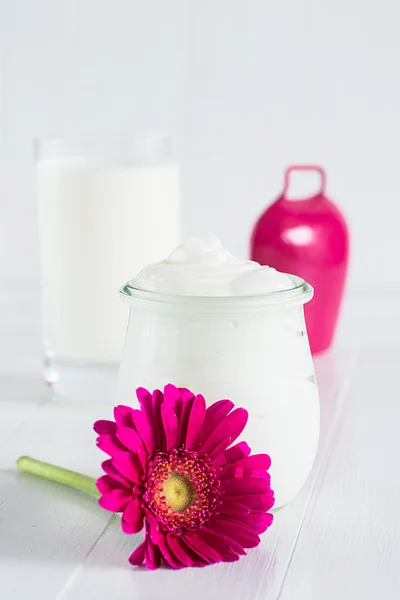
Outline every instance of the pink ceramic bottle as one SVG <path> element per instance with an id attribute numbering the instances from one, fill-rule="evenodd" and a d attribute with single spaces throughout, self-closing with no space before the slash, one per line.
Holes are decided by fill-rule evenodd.
<path id="1" fill-rule="evenodd" d="M 348 264 L 349 248 L 349 239 L 347 226 L 344 217 L 338 209 L 325 195 L 326 173 L 320 166 L 290 166 L 285 173 L 284 189 L 280 197 L 260 217 L 254 228 L 251 241 L 251 258 L 259 263 L 270 265 L 281 271 L 297 275 L 303 278 L 314 287 L 315 293 L 313 300 L 305 306 L 305 314 L 311 349 L 314 354 L 324 351 L 331 345 L 342 299 Z M 290 174 L 296 170 L 317 171 L 320 175 L 320 191 L 315 195 L 305 199 L 296 200 L 287 198 Z"/>

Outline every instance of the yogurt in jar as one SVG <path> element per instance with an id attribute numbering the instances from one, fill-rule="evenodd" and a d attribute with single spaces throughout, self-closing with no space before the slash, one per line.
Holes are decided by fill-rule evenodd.
<path id="1" fill-rule="evenodd" d="M 304 321 L 303 304 L 312 297 L 312 289 L 302 280 L 251 261 L 234 258 L 212 234 L 199 238 L 191 238 L 172 252 L 168 258 L 145 268 L 121 290 L 122 296 L 132 307 L 119 381 L 119 395 L 122 402 L 133 401 L 135 387 L 162 388 L 169 382 L 204 395 L 208 404 L 225 397 L 248 410 L 249 420 L 243 435 L 254 453 L 266 452 L 271 456 L 271 480 L 276 498 L 276 507 L 283 506 L 297 494 L 306 480 L 316 454 L 319 432 L 319 398 Z"/>

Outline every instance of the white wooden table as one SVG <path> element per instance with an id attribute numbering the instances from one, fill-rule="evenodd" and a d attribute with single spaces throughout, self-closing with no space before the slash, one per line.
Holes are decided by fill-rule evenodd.
<path id="1" fill-rule="evenodd" d="M 92 403 L 75 405 L 49 395 L 40 380 L 37 370 L 37 327 L 30 303 L 20 294 L 17 306 L 3 295 L 0 317 L 0 481 L 0 600 L 104 600 L 146 600 L 187 598 L 191 600 L 332 600 L 343 599 L 382 600 L 400 598 L 400 401 L 399 380 L 400 368 L 399 315 L 393 316 L 387 306 L 385 336 L 380 335 L 383 315 L 379 324 L 366 314 L 357 320 L 354 312 L 342 322 L 346 333 L 334 352 L 315 361 L 322 406 L 322 432 L 320 449 L 313 471 L 302 493 L 290 506 L 277 514 L 272 528 L 264 535 L 262 544 L 237 563 L 175 572 L 164 569 L 154 572 L 131 568 L 127 560 L 134 540 L 121 532 L 118 517 L 100 509 L 96 500 L 62 486 L 17 473 L 14 460 L 21 454 L 28 454 L 95 475 L 99 472 L 99 456 L 90 427 L 96 418 L 109 416 L 112 408 Z"/>

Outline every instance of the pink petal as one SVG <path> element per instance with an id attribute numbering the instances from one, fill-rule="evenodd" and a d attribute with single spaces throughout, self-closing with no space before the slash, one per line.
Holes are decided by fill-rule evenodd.
<path id="1" fill-rule="evenodd" d="M 235 541 L 245 548 L 252 548 L 257 546 L 261 541 L 258 535 L 254 531 L 254 530 L 236 521 L 236 522 L 229 521 L 217 518 L 214 525 L 216 531 Z"/>
<path id="2" fill-rule="evenodd" d="M 223 501 L 222 505 L 218 508 L 218 515 L 236 516 L 240 521 L 240 516 L 249 513 L 250 509 L 246 506 L 237 502 L 227 502 Z"/>
<path id="3" fill-rule="evenodd" d="M 149 455 L 153 454 L 156 448 L 156 441 L 154 431 L 151 426 L 145 414 L 140 410 L 134 410 L 133 413 L 134 425 L 137 432 L 142 440 L 147 451 Z"/>
<path id="4" fill-rule="evenodd" d="M 139 545 L 131 555 L 129 558 L 129 561 L 132 565 L 137 566 L 141 566 L 143 563 L 145 559 L 145 554 L 146 542 L 144 542 Z"/>
<path id="5" fill-rule="evenodd" d="M 271 464 L 271 460 L 268 454 L 255 454 L 238 460 L 234 463 L 229 466 L 232 468 L 242 467 L 245 469 L 257 470 L 266 471 L 270 468 Z"/>
<path id="6" fill-rule="evenodd" d="M 116 482 L 120 483 L 124 487 L 131 488 L 131 483 L 124 477 L 121 474 L 113 465 L 113 459 L 108 459 L 101 464 L 102 468 L 105 472 L 108 475 Z"/>
<path id="7" fill-rule="evenodd" d="M 228 446 L 229 446 L 231 442 L 231 438 L 228 438 L 224 440 L 217 446 L 214 449 L 208 456 L 209 459 L 216 464 L 218 464 L 218 462 L 219 458 L 223 457 L 223 454 Z"/>
<path id="8" fill-rule="evenodd" d="M 180 563 L 186 566 L 203 566 L 206 564 L 204 560 L 194 554 L 183 541 L 181 538 L 173 535 L 168 535 L 167 539 L 168 545 L 171 551 L 176 557 Z"/>
<path id="9" fill-rule="evenodd" d="M 269 481 L 261 478 L 243 477 L 241 478 L 234 478 L 221 481 L 221 490 L 225 492 L 227 495 L 236 496 L 268 493 L 270 489 Z"/>
<path id="10" fill-rule="evenodd" d="M 97 434 L 101 435 L 104 434 L 115 434 L 117 427 L 116 423 L 114 421 L 104 420 L 99 420 L 94 423 L 93 428 Z"/>
<path id="11" fill-rule="evenodd" d="M 197 449 L 201 432 L 206 412 L 206 405 L 204 397 L 201 395 L 197 395 L 194 399 L 188 421 L 185 443 L 185 448 L 189 451 Z"/>
<path id="12" fill-rule="evenodd" d="M 222 556 L 215 550 L 202 540 L 201 540 L 196 532 L 190 532 L 192 533 L 187 533 L 182 536 L 183 540 L 192 551 L 208 564 L 212 564 L 217 563 L 222 561 Z"/>
<path id="13" fill-rule="evenodd" d="M 168 452 L 175 448 L 177 443 L 178 427 L 178 419 L 176 415 L 172 406 L 164 403 L 161 407 L 161 414 L 165 435 L 165 448 L 167 452 Z"/>
<path id="14" fill-rule="evenodd" d="M 114 408 L 114 417 L 118 427 L 133 427 L 133 422 L 132 415 L 133 411 L 132 407 L 121 405 L 119 405 Z"/>
<path id="15" fill-rule="evenodd" d="M 178 388 L 182 398 L 183 402 L 185 403 L 194 399 L 194 394 L 187 388 L 182 387 Z"/>
<path id="16" fill-rule="evenodd" d="M 176 404 L 181 398 L 180 390 L 175 386 L 173 384 L 169 384 L 164 387 L 164 402 L 174 408 Z"/>
<path id="17" fill-rule="evenodd" d="M 131 494 L 126 491 L 119 489 L 114 489 L 109 492 L 102 495 L 99 500 L 99 503 L 101 507 L 112 512 L 119 512 L 123 511 L 131 499 Z"/>
<path id="18" fill-rule="evenodd" d="M 246 457 L 250 454 L 251 450 L 246 442 L 240 442 L 225 451 L 225 456 L 227 463 L 230 463 L 241 459 Z"/>
<path id="19" fill-rule="evenodd" d="M 104 452 L 110 456 L 114 456 L 117 453 L 124 450 L 124 446 L 118 441 L 117 437 L 113 434 L 101 434 L 97 439 L 97 446 Z"/>
<path id="20" fill-rule="evenodd" d="M 224 467 L 227 463 L 225 456 L 226 452 L 225 450 L 224 453 L 220 455 L 215 459 L 213 461 L 214 465 L 221 467 Z"/>
<path id="21" fill-rule="evenodd" d="M 221 480 L 249 477 L 255 478 L 259 478 L 263 479 L 268 482 L 270 487 L 270 483 L 271 477 L 269 473 L 261 470 L 245 469 L 242 467 L 236 467 L 236 463 L 232 463 L 231 465 L 226 465 L 223 469 L 223 471 L 220 476 Z"/>
<path id="22" fill-rule="evenodd" d="M 132 428 L 124 427 L 119 427 L 117 434 L 118 438 L 123 445 L 122 449 L 126 451 L 127 449 L 136 454 L 137 454 L 141 462 L 143 468 L 146 469 L 147 463 L 147 453 L 145 449 L 142 441 L 140 437 L 136 431 Z"/>
<path id="23" fill-rule="evenodd" d="M 247 506 L 253 510 L 266 511 L 270 509 L 274 504 L 274 497 L 272 493 L 267 494 L 257 494 L 238 496 L 237 495 L 229 496 L 228 495 L 224 496 L 224 501 L 229 501 L 238 502 Z"/>
<path id="24" fill-rule="evenodd" d="M 273 514 L 254 510 L 244 515 L 240 515 L 239 521 L 244 525 L 255 531 L 258 534 L 264 533 L 270 526 L 273 521 Z M 225 520 L 237 522 L 233 517 L 227 516 Z"/>
<path id="25" fill-rule="evenodd" d="M 156 438 L 156 442 L 158 446 L 158 431 L 156 426 L 153 408 L 153 400 L 152 395 L 149 391 L 144 388 L 139 387 L 141 388 L 137 388 L 136 393 L 141 409 L 145 415 L 154 432 Z"/>
<path id="26" fill-rule="evenodd" d="M 198 532 L 199 538 L 218 552 L 221 556 L 223 561 L 228 562 L 234 562 L 238 560 L 240 555 L 244 555 L 245 553 L 244 549 L 239 544 L 216 531 L 207 527 L 203 527 Z"/>
<path id="27" fill-rule="evenodd" d="M 159 536 L 161 535 L 157 521 L 153 514 L 149 511 L 145 509 L 144 511 L 146 520 L 147 521 L 146 525 L 147 535 L 149 535 L 152 542 L 156 545 L 158 545 Z"/>
<path id="28" fill-rule="evenodd" d="M 159 537 L 159 542 L 158 540 L 160 550 L 163 557 L 167 564 L 174 569 L 181 569 L 184 565 L 179 561 L 170 548 L 167 543 L 166 534 L 162 533 Z"/>
<path id="29" fill-rule="evenodd" d="M 140 406 L 145 409 L 146 413 L 150 406 L 152 408 L 153 401 L 152 400 L 152 394 L 146 389 L 142 387 L 140 387 L 136 389 L 136 395 L 138 399 Z"/>
<path id="30" fill-rule="evenodd" d="M 104 475 L 97 479 L 96 484 L 98 490 L 99 490 L 100 494 L 106 494 L 110 492 L 114 489 L 116 489 L 116 482 L 110 476 L 106 475 Z"/>
<path id="31" fill-rule="evenodd" d="M 225 439 L 229 438 L 233 441 L 241 434 L 247 422 L 248 414 L 246 410 L 242 408 L 238 408 L 229 414 L 220 422 L 200 449 L 198 454 L 209 454 Z"/>
<path id="32" fill-rule="evenodd" d="M 194 395 L 188 390 L 181 388 L 182 398 L 182 407 L 179 425 L 178 440 L 178 446 L 181 446 L 185 443 L 188 423 L 191 410 L 194 399 Z"/>
<path id="33" fill-rule="evenodd" d="M 219 400 L 207 408 L 203 426 L 202 439 L 206 440 L 215 428 L 234 407 L 234 403 L 229 400 Z"/>
<path id="34" fill-rule="evenodd" d="M 165 436 L 164 431 L 161 414 L 161 407 L 164 402 L 164 396 L 161 391 L 156 389 L 152 394 L 153 414 L 153 425 L 158 449 L 164 449 L 165 440 Z"/>
<path id="35" fill-rule="evenodd" d="M 159 548 L 153 544 L 149 537 L 150 536 L 146 536 L 145 559 L 145 563 L 147 568 L 151 570 L 155 570 L 159 568 L 161 563 L 161 554 Z"/>
<path id="36" fill-rule="evenodd" d="M 144 523 L 144 516 L 141 503 L 138 499 L 133 499 L 126 507 L 123 513 L 121 524 L 122 529 L 125 533 L 129 534 L 133 534 L 137 533 L 142 530 Z"/>
<path id="37" fill-rule="evenodd" d="M 141 483 L 143 476 L 143 472 L 141 464 L 139 459 L 137 455 L 132 453 L 126 452 L 118 452 L 112 459 L 113 465 L 119 473 L 133 483 Z"/>

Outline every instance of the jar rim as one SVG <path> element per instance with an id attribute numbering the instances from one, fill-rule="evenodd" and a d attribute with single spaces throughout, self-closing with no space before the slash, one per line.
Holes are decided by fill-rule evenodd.
<path id="1" fill-rule="evenodd" d="M 310 300 L 313 296 L 314 291 L 311 285 L 301 278 L 292 274 L 287 274 L 294 284 L 292 288 L 274 291 L 262 294 L 227 296 L 201 296 L 177 295 L 146 290 L 139 288 L 134 285 L 133 280 L 128 281 L 124 286 L 120 288 L 120 295 L 122 300 L 129 305 L 133 305 L 137 302 L 153 303 L 165 305 L 174 305 L 181 308 L 201 310 L 218 310 L 231 308 L 243 309 L 241 308 L 255 309 L 276 307 L 279 305 L 293 305 L 304 304 Z"/>

